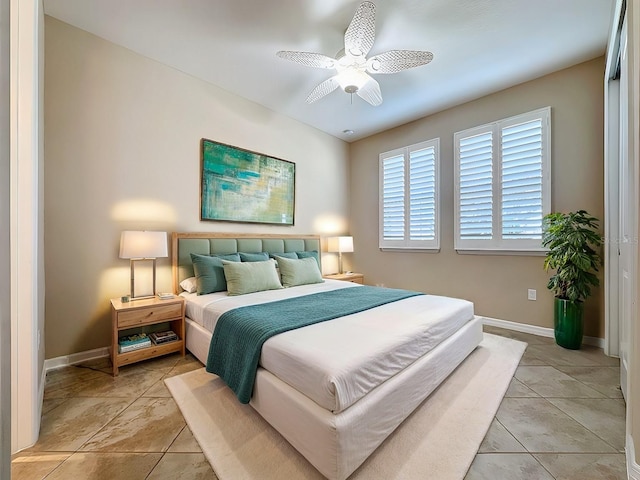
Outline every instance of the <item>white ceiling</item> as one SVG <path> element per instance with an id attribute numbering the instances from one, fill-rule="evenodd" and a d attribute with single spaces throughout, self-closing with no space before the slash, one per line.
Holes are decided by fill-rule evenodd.
<path id="1" fill-rule="evenodd" d="M 333 57 L 343 46 L 344 33 L 360 0 L 44 0 L 45 13 L 150 58 L 175 68 L 347 141 L 352 141 L 569 66 L 597 57 L 605 52 L 613 0 L 376 0 L 376 39 L 369 56 L 393 49 L 427 50 L 433 52 L 434 59 L 430 64 L 391 75 L 377 75 L 384 101 L 381 106 L 373 107 L 357 96 L 350 96 L 339 89 L 313 104 L 305 104 L 306 95 L 319 83 L 331 76 L 333 71 L 301 66 L 276 57 L 278 50 L 297 50 L 321 53 Z M 343 130 L 354 130 L 351 136 L 344 135 Z"/>

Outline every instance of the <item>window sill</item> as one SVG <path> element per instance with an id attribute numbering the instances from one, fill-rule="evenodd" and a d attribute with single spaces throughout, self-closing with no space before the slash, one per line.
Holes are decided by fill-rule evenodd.
<path id="1" fill-rule="evenodd" d="M 427 253 L 436 254 L 440 252 L 440 248 L 416 248 L 386 247 L 379 247 L 380 251 L 385 252 L 391 252 L 414 253 Z"/>
<path id="2" fill-rule="evenodd" d="M 498 249 L 456 249 L 456 253 L 464 255 L 500 255 L 523 256 L 538 256 L 543 257 L 547 255 L 548 250 L 520 250 Z"/>

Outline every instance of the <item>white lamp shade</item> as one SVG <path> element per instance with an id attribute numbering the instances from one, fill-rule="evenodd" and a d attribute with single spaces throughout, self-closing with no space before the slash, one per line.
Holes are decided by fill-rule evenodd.
<path id="1" fill-rule="evenodd" d="M 143 258 L 159 258 L 168 256 L 167 237 L 166 232 L 146 231 L 123 231 L 121 235 L 120 250 L 120 258 L 130 259 Z"/>
<path id="2" fill-rule="evenodd" d="M 328 252 L 348 253 L 354 251 L 353 244 L 353 236 L 339 236 L 337 237 L 328 237 Z"/>

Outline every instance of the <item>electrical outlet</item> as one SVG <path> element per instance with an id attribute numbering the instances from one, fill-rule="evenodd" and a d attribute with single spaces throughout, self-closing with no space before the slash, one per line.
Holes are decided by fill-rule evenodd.
<path id="1" fill-rule="evenodd" d="M 528 300 L 536 301 L 537 292 L 535 289 L 528 289 Z"/>

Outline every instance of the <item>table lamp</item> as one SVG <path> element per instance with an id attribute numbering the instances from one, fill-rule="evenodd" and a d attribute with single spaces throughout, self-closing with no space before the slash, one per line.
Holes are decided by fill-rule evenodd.
<path id="1" fill-rule="evenodd" d="M 119 258 L 130 259 L 131 277 L 131 299 L 149 298 L 156 295 L 156 258 L 168 257 L 167 236 L 166 232 L 148 231 L 123 231 L 121 235 Z M 136 263 L 142 261 L 152 261 L 153 283 L 152 295 L 146 295 L 136 296 L 135 269 Z"/>
<path id="2" fill-rule="evenodd" d="M 328 237 L 328 252 L 337 252 L 339 256 L 339 273 L 342 274 L 343 273 L 342 264 L 342 253 L 349 253 L 354 251 L 353 244 L 353 236 L 339 236 L 337 237 Z"/>

